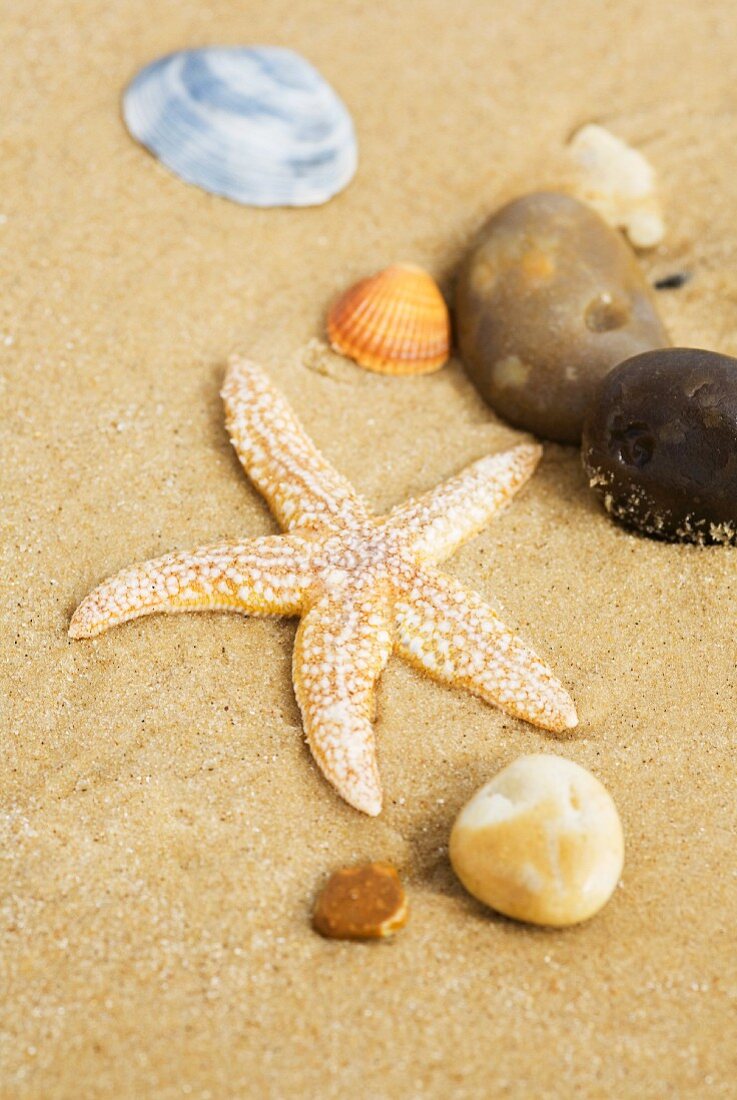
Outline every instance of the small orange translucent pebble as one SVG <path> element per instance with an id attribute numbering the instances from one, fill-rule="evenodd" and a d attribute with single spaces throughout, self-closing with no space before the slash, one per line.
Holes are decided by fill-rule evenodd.
<path id="1" fill-rule="evenodd" d="M 313 928 L 323 936 L 335 939 L 378 939 L 393 935 L 407 923 L 409 913 L 407 899 L 398 874 L 394 867 L 386 863 L 379 862 L 341 869 L 333 873 L 317 898 L 313 914 Z"/>
<path id="2" fill-rule="evenodd" d="M 328 335 L 332 347 L 364 367 L 380 373 L 399 375 L 414 375 L 430 373 L 442 367 L 450 355 L 450 320 L 447 305 L 436 283 L 427 272 L 413 265 L 399 264 L 390 267 L 351 286 L 334 304 L 328 315 Z"/>

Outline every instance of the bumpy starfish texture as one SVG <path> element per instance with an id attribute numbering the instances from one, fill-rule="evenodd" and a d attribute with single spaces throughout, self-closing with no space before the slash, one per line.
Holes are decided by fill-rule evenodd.
<path id="1" fill-rule="evenodd" d="M 123 571 L 96 588 L 77 608 L 68 631 L 73 638 L 92 637 L 125 621 L 158 612 L 229 610 L 248 614 L 301 616 L 293 658 L 294 686 L 310 748 L 323 773 L 347 802 L 370 816 L 380 813 L 382 799 L 372 724 L 376 681 L 393 651 L 440 681 L 463 687 L 517 717 L 555 732 L 578 724 L 571 697 L 534 653 L 507 629 L 490 606 L 432 567 L 480 531 L 530 477 L 542 453 L 537 445 L 522 444 L 507 452 L 482 459 L 425 495 L 395 508 L 386 518 L 374 519 L 357 493 L 315 448 L 287 403 L 256 364 L 233 357 L 222 390 L 230 436 L 241 462 L 287 533 L 167 555 Z"/>

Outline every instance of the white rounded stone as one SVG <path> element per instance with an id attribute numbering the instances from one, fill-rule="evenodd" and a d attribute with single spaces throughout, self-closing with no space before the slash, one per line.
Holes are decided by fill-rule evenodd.
<path id="1" fill-rule="evenodd" d="M 619 882 L 624 856 L 624 841 L 620 818 L 610 794 L 594 776 L 578 764 L 553 754 L 530 754 L 517 759 L 476 792 L 456 818 L 450 837 L 450 858 L 454 870 L 467 890 L 479 900 L 509 917 L 537 924 L 560 927 L 578 923 L 596 914 L 608 900 Z"/>

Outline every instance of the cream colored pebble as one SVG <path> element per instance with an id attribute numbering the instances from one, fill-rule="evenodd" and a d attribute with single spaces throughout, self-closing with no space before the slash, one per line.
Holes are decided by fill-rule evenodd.
<path id="1" fill-rule="evenodd" d="M 620 819 L 612 798 L 600 782 L 582 766 L 553 754 L 530 754 L 517 759 L 476 792 L 456 818 L 450 837 L 450 858 L 454 870 L 467 890 L 482 902 L 512 918 L 541 925 L 562 926 L 572 925 L 595 915 L 610 898 L 621 876 L 625 846 Z"/>
<path id="2" fill-rule="evenodd" d="M 624 229 L 631 243 L 638 248 L 653 248 L 662 241 L 665 230 L 657 189 L 654 169 L 644 156 L 605 128 L 595 124 L 587 124 L 576 132 L 566 148 L 576 169 L 575 191 L 578 197 L 589 204 L 612 226 Z"/>

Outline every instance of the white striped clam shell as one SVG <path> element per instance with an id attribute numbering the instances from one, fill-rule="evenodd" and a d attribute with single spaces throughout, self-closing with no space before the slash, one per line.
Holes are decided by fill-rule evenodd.
<path id="1" fill-rule="evenodd" d="M 177 176 L 205 190 L 244 204 L 260 206 L 305 206 L 322 204 L 345 187 L 355 172 L 357 161 L 356 139 L 350 114 L 338 95 L 311 64 L 291 50 L 274 47 L 209 47 L 172 53 L 145 66 L 124 90 L 123 113 L 129 132 Z"/>

